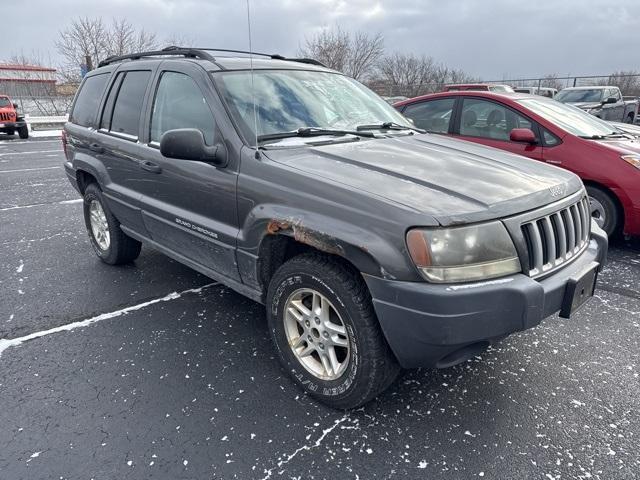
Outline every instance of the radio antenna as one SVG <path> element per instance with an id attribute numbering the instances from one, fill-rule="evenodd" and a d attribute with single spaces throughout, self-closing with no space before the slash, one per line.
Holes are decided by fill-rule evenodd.
<path id="1" fill-rule="evenodd" d="M 250 68 L 251 82 L 251 92 L 253 108 L 254 123 L 255 141 L 255 158 L 259 159 L 260 157 L 258 145 L 258 125 L 256 103 L 254 80 L 253 58 L 252 47 L 251 22 L 250 9 L 250 0 L 246 0 L 247 20 L 248 31 L 249 49 Z"/>

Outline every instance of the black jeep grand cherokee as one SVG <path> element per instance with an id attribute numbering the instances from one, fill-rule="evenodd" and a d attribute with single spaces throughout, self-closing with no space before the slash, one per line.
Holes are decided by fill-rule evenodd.
<path id="1" fill-rule="evenodd" d="M 84 217 L 96 255 L 109 264 L 129 263 L 137 257 L 143 242 L 266 306 L 270 330 L 283 365 L 297 383 L 317 399 L 337 408 L 352 408 L 367 402 L 391 384 L 401 367 L 445 367 L 464 361 L 508 334 L 530 328 L 557 312 L 566 317 L 591 296 L 607 250 L 607 236 L 592 222 L 583 184 L 574 174 L 511 154 L 445 137 L 420 133 L 409 121 L 361 84 L 312 61 L 274 56 L 251 60 L 244 55 L 212 56 L 212 50 L 174 48 L 109 59 L 86 77 L 77 95 L 64 135 L 67 177 L 84 198 Z"/>

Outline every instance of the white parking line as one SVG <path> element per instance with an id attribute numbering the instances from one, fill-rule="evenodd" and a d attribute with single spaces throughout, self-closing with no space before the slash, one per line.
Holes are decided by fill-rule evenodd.
<path id="1" fill-rule="evenodd" d="M 6 147 L 12 145 L 32 144 L 49 143 L 59 143 L 62 141 L 59 139 L 55 140 L 51 140 L 33 141 L 14 141 L 6 140 L 0 141 L 0 146 L 2 147 Z"/>
<path id="2" fill-rule="evenodd" d="M 56 150 L 50 150 L 28 151 L 16 151 L 12 152 L 0 153 L 0 156 L 21 155 L 27 154 L 31 154 L 56 153 L 63 153 L 63 150 L 59 149 L 54 149 Z"/>
<path id="3" fill-rule="evenodd" d="M 190 293 L 200 293 L 205 289 L 212 286 L 217 285 L 217 281 L 198 288 L 190 289 L 179 292 L 173 292 L 163 297 L 124 308 L 113 312 L 105 313 L 83 320 L 64 325 L 47 330 L 32 333 L 25 336 L 12 339 L 0 339 L 0 357 L 7 348 L 19 346 L 28 341 L 64 331 L 70 331 L 79 328 L 85 327 L 103 320 L 121 316 L 157 303 L 173 300 Z"/>
<path id="4" fill-rule="evenodd" d="M 35 168 L 25 169 L 5 170 L 0 170 L 0 173 L 13 173 L 31 171 L 47 170 L 64 168 L 61 166 L 57 166 L 53 167 L 49 167 Z"/>
<path id="5" fill-rule="evenodd" d="M 30 205 L 15 206 L 0 208 L 0 211 L 6 211 L 20 209 L 24 209 L 56 204 L 73 204 L 82 202 L 83 200 L 81 197 L 80 199 L 64 200 L 64 201 L 45 203 L 32 204 Z"/>

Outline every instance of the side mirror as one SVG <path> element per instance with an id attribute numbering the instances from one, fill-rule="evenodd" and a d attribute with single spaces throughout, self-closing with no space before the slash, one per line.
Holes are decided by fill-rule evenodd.
<path id="1" fill-rule="evenodd" d="M 535 135 L 533 131 L 527 128 L 517 128 L 511 130 L 510 135 L 510 140 L 514 142 L 526 143 L 531 144 L 536 144 L 537 142 Z"/>
<path id="2" fill-rule="evenodd" d="M 160 151 L 164 157 L 186 160 L 210 162 L 219 167 L 223 167 L 227 165 L 227 151 L 223 144 L 212 146 L 205 145 L 204 137 L 201 131 L 197 129 L 186 128 L 182 129 L 169 130 L 162 135 L 160 142 Z"/>
<path id="3" fill-rule="evenodd" d="M 614 104 L 618 102 L 617 98 L 613 97 L 609 97 L 602 103 L 605 104 Z"/>
<path id="4" fill-rule="evenodd" d="M 13 103 L 13 108 L 16 110 L 19 108 L 17 103 Z"/>

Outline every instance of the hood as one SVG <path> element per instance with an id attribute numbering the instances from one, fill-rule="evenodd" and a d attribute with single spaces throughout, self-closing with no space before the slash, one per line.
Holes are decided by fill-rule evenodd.
<path id="1" fill-rule="evenodd" d="M 500 218 L 540 207 L 558 200 L 583 188 L 581 180 L 570 172 L 500 150 L 438 135 L 424 134 L 302 148 L 269 150 L 265 152 L 269 158 L 301 171 L 317 179 L 321 178 L 412 209 L 431 216 L 442 225 L 448 225 Z"/>
<path id="2" fill-rule="evenodd" d="M 611 139 L 609 140 L 593 140 L 597 143 L 606 147 L 610 149 L 614 149 L 622 155 L 629 154 L 640 154 L 640 141 L 635 139 Z"/>
<path id="3" fill-rule="evenodd" d="M 588 110 L 596 108 L 601 108 L 602 106 L 603 105 L 599 102 L 563 102 L 565 103 L 579 108 L 584 110 Z"/>
<path id="4" fill-rule="evenodd" d="M 611 121 L 607 123 L 609 123 L 619 130 L 634 136 L 640 138 L 640 126 L 632 124 L 617 122 L 611 122 Z"/>

